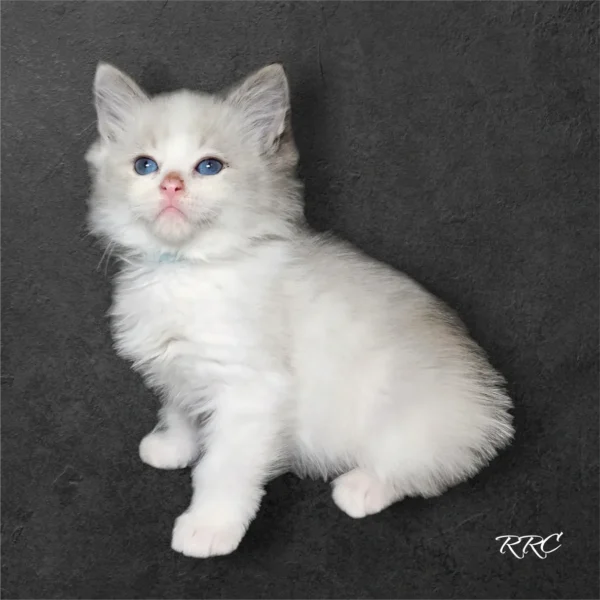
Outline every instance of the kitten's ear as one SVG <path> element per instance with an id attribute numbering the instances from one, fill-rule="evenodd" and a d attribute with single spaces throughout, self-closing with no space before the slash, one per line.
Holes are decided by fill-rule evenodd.
<path id="1" fill-rule="evenodd" d="M 245 123 L 250 133 L 257 138 L 263 150 L 268 153 L 273 147 L 284 132 L 286 125 L 286 117 L 290 109 L 290 96 L 287 78 L 282 64 L 272 64 L 261 69 L 248 77 L 228 94 L 227 101 L 242 110 L 245 116 Z"/>
<path id="2" fill-rule="evenodd" d="M 108 140 L 115 140 L 124 129 L 126 124 L 135 114 L 140 105 L 148 100 L 148 97 L 132 79 L 118 69 L 106 63 L 99 63 L 96 72 L 94 83 L 94 93 L 98 122 L 98 129 L 101 136 Z"/>

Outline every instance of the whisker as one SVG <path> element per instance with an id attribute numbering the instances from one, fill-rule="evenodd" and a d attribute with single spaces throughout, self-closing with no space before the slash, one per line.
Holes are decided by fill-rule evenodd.
<path id="1" fill-rule="evenodd" d="M 75 137 L 79 137 L 88 130 L 95 124 L 95 121 L 93 121 L 81 130 L 76 134 L 75 133 Z"/>
<path id="2" fill-rule="evenodd" d="M 116 243 L 111 243 L 113 244 L 109 245 L 109 250 L 105 264 L 105 269 L 104 273 L 106 277 L 110 260 L 112 253 L 116 246 Z"/>
<path id="3" fill-rule="evenodd" d="M 96 268 L 97 272 L 100 269 L 105 258 L 106 258 L 105 271 L 105 275 L 107 274 L 108 264 L 110 260 L 113 251 L 116 245 L 116 242 L 109 242 L 106 247 L 104 251 Z"/>
<path id="4" fill-rule="evenodd" d="M 119 259 L 126 263 L 131 265 L 135 264 L 130 258 L 124 255 L 121 255 Z"/>

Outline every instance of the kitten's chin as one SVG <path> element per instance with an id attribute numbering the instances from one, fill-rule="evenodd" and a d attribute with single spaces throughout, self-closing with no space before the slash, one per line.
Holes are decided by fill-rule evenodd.
<path id="1" fill-rule="evenodd" d="M 185 242 L 193 235 L 195 228 L 192 222 L 182 213 L 176 210 L 163 211 L 149 226 L 153 235 L 162 240 L 169 243 L 174 244 Z"/>

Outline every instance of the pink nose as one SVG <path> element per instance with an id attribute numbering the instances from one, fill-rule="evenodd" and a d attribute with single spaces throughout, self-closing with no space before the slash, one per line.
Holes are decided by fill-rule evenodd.
<path id="1" fill-rule="evenodd" d="M 171 204 L 178 199 L 185 189 L 185 184 L 178 174 L 171 173 L 166 175 L 160 185 L 162 196 Z"/>

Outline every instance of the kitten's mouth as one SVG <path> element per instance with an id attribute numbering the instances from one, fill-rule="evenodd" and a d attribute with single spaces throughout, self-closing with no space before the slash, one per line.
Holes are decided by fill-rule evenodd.
<path id="1" fill-rule="evenodd" d="M 162 209 L 158 214 L 156 218 L 158 221 L 161 217 L 174 218 L 187 219 L 187 215 L 182 211 L 178 208 L 172 205 L 171 205 Z"/>
<path id="2" fill-rule="evenodd" d="M 193 223 L 185 212 L 176 206 L 168 205 L 161 208 L 149 225 L 153 234 L 157 236 L 161 239 L 171 243 L 176 242 L 180 242 L 190 236 L 193 230 Z"/>

